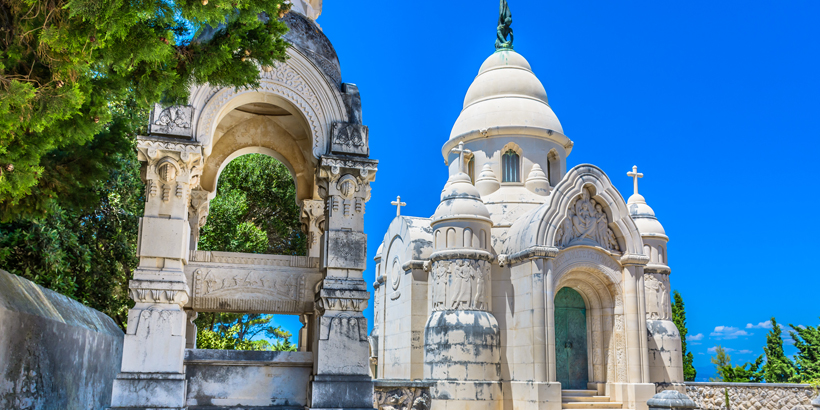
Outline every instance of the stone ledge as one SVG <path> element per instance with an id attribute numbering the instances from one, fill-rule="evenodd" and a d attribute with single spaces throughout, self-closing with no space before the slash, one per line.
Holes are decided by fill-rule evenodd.
<path id="1" fill-rule="evenodd" d="M 773 383 L 742 383 L 720 382 L 685 382 L 685 386 L 697 386 L 720 387 L 743 387 L 766 388 L 812 388 L 812 385 L 808 384 Z"/>
<path id="2" fill-rule="evenodd" d="M 375 388 L 395 388 L 399 387 L 418 388 L 429 388 L 435 386 L 437 382 L 436 381 L 420 380 L 387 379 L 374 379 L 373 382 Z"/>
<path id="3" fill-rule="evenodd" d="M 280 367 L 312 367 L 313 363 L 313 352 L 258 351 L 217 350 L 205 349 L 185 349 L 184 364 L 189 365 L 234 366 L 257 366 Z"/>

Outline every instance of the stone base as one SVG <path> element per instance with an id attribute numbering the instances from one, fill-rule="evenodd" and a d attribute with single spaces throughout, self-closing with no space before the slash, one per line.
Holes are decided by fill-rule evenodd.
<path id="1" fill-rule="evenodd" d="M 648 410 L 647 401 L 655 395 L 655 383 L 607 383 L 607 395 L 614 401 L 623 403 L 625 408 L 637 410 Z"/>
<path id="2" fill-rule="evenodd" d="M 505 401 L 512 403 L 512 408 L 516 410 L 562 410 L 562 404 L 561 385 L 557 382 L 535 382 L 514 381 L 503 383 Z"/>
<path id="3" fill-rule="evenodd" d="M 435 386 L 431 388 L 432 405 L 431 408 L 438 410 L 501 410 L 503 406 L 502 382 L 472 381 L 450 381 L 438 380 Z"/>
<path id="4" fill-rule="evenodd" d="M 369 376 L 355 375 L 315 375 L 311 384 L 311 403 L 310 410 L 329 410 L 333 409 L 356 410 L 364 409 L 373 410 L 373 381 Z"/>
<path id="5" fill-rule="evenodd" d="M 120 373 L 114 381 L 113 385 L 112 400 L 110 409 L 147 410 L 185 410 L 185 398 L 186 382 L 184 374 L 168 373 Z"/>

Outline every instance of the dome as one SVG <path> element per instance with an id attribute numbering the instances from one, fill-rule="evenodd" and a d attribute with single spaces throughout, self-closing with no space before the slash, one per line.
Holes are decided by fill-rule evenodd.
<path id="1" fill-rule="evenodd" d="M 646 202 L 643 196 L 638 194 L 633 194 L 628 200 L 627 204 L 631 217 L 634 221 L 642 237 L 643 236 L 660 236 L 664 238 L 668 238 L 663 227 L 655 215 L 654 211 Z"/>
<path id="2" fill-rule="evenodd" d="M 441 202 L 437 208 L 432 218 L 432 223 L 435 224 L 444 220 L 453 219 L 473 219 L 484 220 L 490 223 L 490 215 L 488 210 L 482 201 L 478 190 L 472 185 L 470 177 L 466 174 L 462 172 L 454 174 L 450 177 L 441 194 Z"/>
<path id="3" fill-rule="evenodd" d="M 530 65 L 524 57 L 512 50 L 501 50 L 494 53 L 485 60 L 466 94 L 462 111 L 451 132 L 450 141 L 463 138 L 471 133 L 482 133 L 498 127 L 499 131 L 505 128 L 532 130 L 534 135 L 560 133 L 562 146 L 570 141 L 564 136 L 562 127 L 557 117 L 548 104 L 547 96 L 544 87 L 532 71 Z"/>

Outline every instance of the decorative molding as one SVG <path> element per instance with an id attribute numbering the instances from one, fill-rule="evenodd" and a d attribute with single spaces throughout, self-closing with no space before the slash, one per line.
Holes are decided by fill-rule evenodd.
<path id="1" fill-rule="evenodd" d="M 295 273 L 284 271 L 269 271 L 256 269 L 214 268 L 202 267 L 196 269 L 192 275 L 194 283 L 193 308 L 200 311 L 241 312 L 278 313 L 302 313 L 313 310 L 313 293 L 308 294 L 313 282 L 321 279 L 321 273 Z"/>
<path id="2" fill-rule="evenodd" d="M 645 265 L 649 262 L 650 258 L 649 256 L 640 254 L 624 254 L 620 259 L 621 264 L 626 266 L 631 265 L 641 266 Z"/>
<path id="3" fill-rule="evenodd" d="M 462 249 L 448 250 L 446 249 L 437 251 L 431 254 L 430 259 L 433 263 L 443 260 L 464 259 L 472 259 L 492 262 L 496 259 L 490 252 L 481 250 L 471 249 Z"/>
<path id="4" fill-rule="evenodd" d="M 558 248 L 547 246 L 536 245 L 510 255 L 504 255 L 506 259 L 504 263 L 514 264 L 526 260 L 540 258 L 547 259 L 556 257 L 560 251 Z M 499 263 L 502 267 L 505 265 L 501 265 L 501 255 L 499 255 Z"/>
<path id="5" fill-rule="evenodd" d="M 284 255 L 269 255 L 227 252 L 205 251 L 195 251 L 191 253 L 190 262 L 232 264 L 293 267 L 298 268 L 310 268 L 317 269 L 319 266 L 319 258 L 302 256 Z"/>
<path id="6" fill-rule="evenodd" d="M 194 109 L 191 105 L 183 106 L 171 106 L 164 109 L 160 104 L 156 104 L 150 114 L 150 119 L 148 129 L 149 133 L 153 135 L 168 135 L 178 137 L 192 138 L 193 134 L 192 124 Z"/>

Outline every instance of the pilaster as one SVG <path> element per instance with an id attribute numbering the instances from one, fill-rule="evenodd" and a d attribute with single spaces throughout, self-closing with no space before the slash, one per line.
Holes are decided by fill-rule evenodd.
<path id="1" fill-rule="evenodd" d="M 191 295 L 184 273 L 184 266 L 187 262 L 192 238 L 189 217 L 191 205 L 191 190 L 197 187 L 202 168 L 201 145 L 190 141 L 156 137 L 138 137 L 139 160 L 143 162 L 143 176 L 146 186 L 145 212 L 140 224 L 137 254 L 141 261 L 129 285 L 129 294 L 136 304 L 129 312 L 127 330 L 124 340 L 121 372 L 114 381 L 112 397 L 112 408 L 135 408 L 181 409 L 185 407 L 185 377 L 183 363 L 188 316 L 182 308 Z M 201 202 L 197 208 L 202 210 Z"/>
<path id="2" fill-rule="evenodd" d="M 318 182 L 319 195 L 324 199 L 324 230 L 322 236 L 320 255 L 325 276 L 316 289 L 316 335 L 314 341 L 314 374 L 310 390 L 309 405 L 310 409 L 341 408 L 355 409 L 372 408 L 373 385 L 369 370 L 369 346 L 366 321 L 363 314 L 370 296 L 363 278 L 363 272 L 366 266 L 366 236 L 363 231 L 363 218 L 365 211 L 365 203 L 370 199 L 370 183 L 375 177 L 377 161 L 361 158 L 324 155 L 320 159 Z"/>

